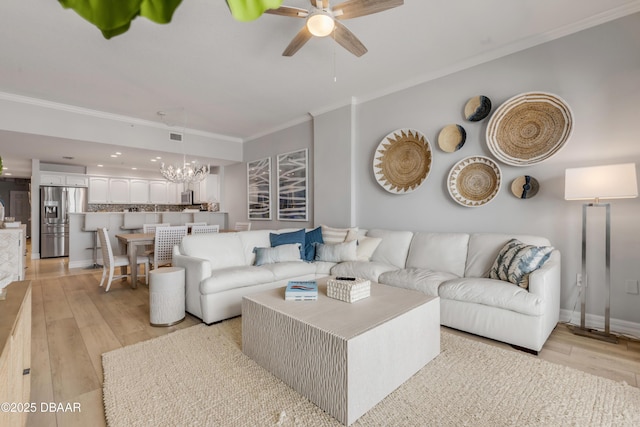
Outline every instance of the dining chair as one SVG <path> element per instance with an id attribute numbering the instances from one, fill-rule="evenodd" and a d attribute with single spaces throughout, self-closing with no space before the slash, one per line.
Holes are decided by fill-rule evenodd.
<path id="1" fill-rule="evenodd" d="M 171 225 L 170 223 L 154 223 L 152 224 L 143 224 L 143 233 L 147 234 L 148 233 L 155 233 L 157 227 L 167 227 Z"/>
<path id="2" fill-rule="evenodd" d="M 194 225 L 191 229 L 191 233 L 192 235 L 197 234 L 214 233 L 218 233 L 219 231 L 219 225 Z"/>
<path id="3" fill-rule="evenodd" d="M 251 228 L 251 223 L 249 222 L 236 222 L 235 225 L 235 231 L 249 231 Z"/>
<path id="4" fill-rule="evenodd" d="M 156 228 L 155 234 L 153 260 L 153 268 L 155 269 L 161 266 L 171 264 L 172 261 L 173 247 L 181 242 L 182 238 L 187 235 L 187 226 L 170 226 L 168 227 L 160 227 Z"/>
<path id="5" fill-rule="evenodd" d="M 105 227 L 98 229 L 98 236 L 100 241 L 102 256 L 103 272 L 100 287 L 102 287 L 108 275 L 108 279 L 105 292 L 109 291 L 112 282 L 116 279 L 126 277 L 131 275 L 130 273 L 126 274 L 114 275 L 115 269 L 117 267 L 121 267 L 138 268 L 138 265 L 143 264 L 145 265 L 145 283 L 148 284 L 149 260 L 149 256 L 137 256 L 137 262 L 135 266 L 131 266 L 129 258 L 127 255 L 114 255 L 107 230 Z"/>

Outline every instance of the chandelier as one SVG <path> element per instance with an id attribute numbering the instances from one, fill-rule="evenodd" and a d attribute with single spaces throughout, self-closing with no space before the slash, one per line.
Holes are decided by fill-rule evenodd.
<path id="1" fill-rule="evenodd" d="M 160 171 L 163 177 L 167 180 L 176 183 L 195 183 L 200 182 L 205 179 L 209 172 L 209 167 L 206 165 L 201 165 L 196 162 L 189 163 L 184 160 L 182 165 L 167 164 L 163 163 L 161 165 Z"/>
<path id="2" fill-rule="evenodd" d="M 202 165 L 195 161 L 191 162 L 187 162 L 184 150 L 184 141 L 183 137 L 187 133 L 183 131 L 183 135 L 181 138 L 183 151 L 183 159 L 182 164 L 171 164 L 161 163 L 160 170 L 161 175 L 167 180 L 174 183 L 183 183 L 187 184 L 192 183 L 197 183 L 203 181 L 209 173 L 209 165 Z M 168 125 L 172 125 L 168 121 L 165 112 L 159 110 L 158 114 L 163 122 Z M 186 129 L 186 114 L 184 120 Z"/>

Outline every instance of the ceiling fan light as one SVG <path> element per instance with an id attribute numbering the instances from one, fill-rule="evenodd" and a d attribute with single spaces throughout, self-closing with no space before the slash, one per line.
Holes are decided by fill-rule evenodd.
<path id="1" fill-rule="evenodd" d="M 319 37 L 324 37 L 329 35 L 334 30 L 335 24 L 333 18 L 327 14 L 321 13 L 317 13 L 309 16 L 306 23 L 308 29 L 312 35 Z"/>

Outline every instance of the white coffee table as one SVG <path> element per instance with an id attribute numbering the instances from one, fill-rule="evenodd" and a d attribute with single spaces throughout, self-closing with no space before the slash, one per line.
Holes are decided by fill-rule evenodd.
<path id="1" fill-rule="evenodd" d="M 371 297 L 352 303 L 326 297 L 326 279 L 319 281 L 319 296 L 317 301 L 284 301 L 284 288 L 274 289 L 244 297 L 242 307 L 242 344 L 244 353 L 342 423 L 350 425 L 440 353 L 440 313 L 439 298 L 427 296 L 423 293 L 371 283 Z"/>

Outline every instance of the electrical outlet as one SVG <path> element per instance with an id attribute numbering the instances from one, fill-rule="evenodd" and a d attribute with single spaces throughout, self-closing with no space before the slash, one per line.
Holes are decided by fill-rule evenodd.
<path id="1" fill-rule="evenodd" d="M 627 281 L 626 279 L 626 292 L 627 294 L 631 294 L 638 295 L 639 293 L 639 284 L 637 280 L 632 280 L 628 279 Z"/>
<path id="2" fill-rule="evenodd" d="M 581 287 L 582 285 L 582 276 L 579 272 L 577 275 L 576 273 L 576 285 L 577 287 Z"/>

